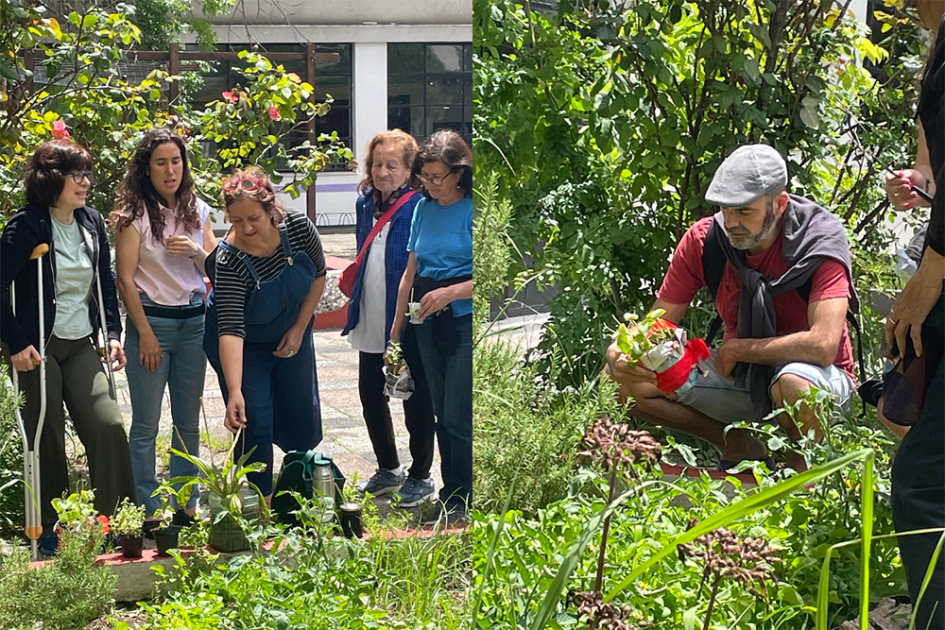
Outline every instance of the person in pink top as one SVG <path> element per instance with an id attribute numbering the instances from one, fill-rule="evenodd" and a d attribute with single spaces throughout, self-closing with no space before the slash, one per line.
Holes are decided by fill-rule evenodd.
<path id="1" fill-rule="evenodd" d="M 171 130 L 162 128 L 147 132 L 137 148 L 126 177 L 120 186 L 111 219 L 116 227 L 116 253 L 119 290 L 128 314 L 125 346 L 129 364 L 127 370 L 133 417 L 129 439 L 138 503 L 147 509 L 146 534 L 159 523 L 151 517 L 160 509 L 160 499 L 152 495 L 159 486 L 155 472 L 155 449 L 165 385 L 169 390 L 173 424 L 172 447 L 199 456 L 199 414 L 207 361 L 201 345 L 204 332 L 204 260 L 216 245 L 209 216 L 210 207 L 196 196 L 183 139 Z M 197 468 L 179 456 L 171 456 L 170 477 L 198 474 Z M 179 505 L 174 518 L 176 524 L 189 524 L 196 509 L 196 492 L 185 505 Z"/>
<path id="2" fill-rule="evenodd" d="M 773 467 L 764 444 L 744 429 L 725 430 L 733 421 L 766 422 L 773 410 L 796 402 L 811 386 L 830 392 L 841 406 L 848 405 L 854 390 L 853 355 L 845 319 L 848 308 L 858 309 L 853 287 L 849 246 L 841 221 L 808 199 L 787 193 L 787 169 L 783 157 L 768 145 L 745 145 L 735 150 L 719 167 L 705 195 L 707 202 L 720 207 L 720 211 L 693 224 L 679 242 L 653 307 L 666 310 L 664 318 L 678 325 L 700 287 L 709 287 L 724 326 L 723 342 L 703 366 L 707 374 L 696 379 L 692 387 L 667 394 L 656 386 L 656 374 L 640 365 L 631 363 L 615 344 L 608 349 L 606 370 L 620 385 L 620 397 L 634 399 L 632 413 L 654 423 L 693 434 L 714 444 L 722 452 L 718 468 L 725 470 L 744 460 L 764 460 Z M 820 440 L 824 434 L 814 414 L 802 405 L 797 424 L 784 412 L 776 418 L 795 444 L 809 434 Z M 798 471 L 808 468 L 803 455 L 791 452 L 786 464 Z"/>

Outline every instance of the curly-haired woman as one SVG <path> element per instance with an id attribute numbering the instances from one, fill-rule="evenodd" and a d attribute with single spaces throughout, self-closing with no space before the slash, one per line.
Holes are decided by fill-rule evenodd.
<path id="1" fill-rule="evenodd" d="M 129 355 L 128 376 L 133 418 L 129 437 L 138 503 L 145 506 L 149 517 L 159 510 L 160 500 L 151 494 L 159 487 L 155 472 L 155 451 L 165 385 L 169 388 L 173 424 L 172 447 L 198 456 L 199 452 L 199 414 L 207 361 L 201 347 L 204 329 L 204 259 L 216 244 L 209 217 L 210 207 L 196 196 L 183 139 L 168 128 L 147 131 L 136 150 L 120 188 L 111 217 L 116 229 L 116 252 L 119 289 L 127 311 L 126 349 Z M 170 461 L 170 476 L 197 475 L 196 467 L 175 454 Z M 196 493 L 174 518 L 178 524 L 187 524 L 196 508 Z M 147 533 L 160 521 L 149 519 L 144 526 Z"/>
<path id="2" fill-rule="evenodd" d="M 266 463 L 266 471 L 250 474 L 249 478 L 269 501 L 272 491 L 273 443 L 285 451 L 311 449 L 321 441 L 322 431 L 312 328 L 314 311 L 326 284 L 325 259 L 317 229 L 305 215 L 286 211 L 277 198 L 271 182 L 260 168 L 252 168 L 232 174 L 223 184 L 223 196 L 227 217 L 233 226 L 206 262 L 213 287 L 208 302 L 204 349 L 218 376 L 226 406 L 225 426 L 234 433 L 243 428 L 235 456 L 252 451 L 248 461 Z"/>

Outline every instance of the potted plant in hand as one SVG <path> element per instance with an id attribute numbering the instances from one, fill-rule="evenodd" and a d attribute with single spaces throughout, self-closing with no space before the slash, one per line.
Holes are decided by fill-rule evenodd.
<path id="1" fill-rule="evenodd" d="M 246 463 L 253 450 L 245 453 L 234 462 L 233 454 L 240 437 L 236 434 L 222 466 L 218 466 L 212 458 L 208 461 L 196 456 L 172 448 L 173 453 L 192 463 L 199 469 L 201 476 L 182 476 L 170 479 L 166 483 L 167 487 L 180 484 L 179 489 L 170 491 L 177 495 L 179 504 L 186 504 L 186 498 L 197 483 L 207 489 L 210 514 L 209 545 L 220 551 L 231 552 L 249 549 L 250 545 L 243 529 L 243 523 L 255 521 L 267 508 L 264 497 L 256 486 L 248 481 L 247 475 L 252 472 L 263 472 L 266 466 L 261 462 Z"/>
<path id="2" fill-rule="evenodd" d="M 657 374 L 657 386 L 661 391 L 682 393 L 693 386 L 699 370 L 698 361 L 709 357 L 710 353 L 703 339 L 687 340 L 686 331 L 661 317 L 665 314 L 665 309 L 654 309 L 640 321 L 636 314 L 625 314 L 626 324 L 620 324 L 613 336 L 620 351 L 629 357 L 630 363 L 637 363 Z"/>
<path id="3" fill-rule="evenodd" d="M 122 554 L 124 558 L 141 558 L 143 549 L 143 525 L 145 517 L 145 508 L 134 503 L 124 498 L 110 524 L 111 532 L 121 536 Z"/>
<path id="4" fill-rule="evenodd" d="M 392 398 L 404 400 L 408 400 L 416 388 L 402 353 L 402 349 L 398 341 L 390 340 L 385 357 L 385 394 Z"/>

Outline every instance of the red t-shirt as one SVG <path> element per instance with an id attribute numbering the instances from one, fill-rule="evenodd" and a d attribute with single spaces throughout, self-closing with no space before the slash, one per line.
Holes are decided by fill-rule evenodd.
<path id="1" fill-rule="evenodd" d="M 662 285 L 657 294 L 659 299 L 675 304 L 689 304 L 701 287 L 706 286 L 702 262 L 704 241 L 714 217 L 710 216 L 700 220 L 690 227 L 678 244 Z M 810 302 L 834 298 L 851 297 L 851 287 L 843 266 L 838 260 L 826 259 L 811 277 Z M 782 336 L 810 329 L 807 304 L 796 289 L 773 296 L 777 322 L 777 335 Z M 741 280 L 731 264 L 726 263 L 726 268 L 716 296 L 716 306 L 724 324 L 724 339 L 737 337 L 738 314 Z M 771 282 L 785 274 L 788 268 L 783 252 L 783 238 L 779 235 L 771 247 L 759 255 L 746 255 L 747 265 L 763 274 Z M 845 321 L 843 333 L 834 364 L 853 377 L 853 354 L 848 330 Z"/>

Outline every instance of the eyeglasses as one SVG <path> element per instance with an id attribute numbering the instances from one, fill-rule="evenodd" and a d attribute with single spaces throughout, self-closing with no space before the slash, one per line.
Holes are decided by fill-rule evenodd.
<path id="1" fill-rule="evenodd" d="M 229 193 L 234 192 L 238 189 L 248 192 L 253 192 L 263 187 L 263 182 L 257 178 L 244 178 L 240 179 L 234 178 L 230 178 L 224 182 L 223 191 Z"/>
<path id="2" fill-rule="evenodd" d="M 73 172 L 65 173 L 63 177 L 71 176 L 73 180 L 76 184 L 81 184 L 84 179 L 88 179 L 90 185 L 94 185 L 96 181 L 96 177 L 93 171 L 74 171 Z"/>
<path id="3" fill-rule="evenodd" d="M 445 179 L 452 175 L 456 171 L 451 171 L 446 174 L 442 175 L 429 175 L 419 174 L 418 177 L 423 183 L 437 185 L 441 185 Z"/>

